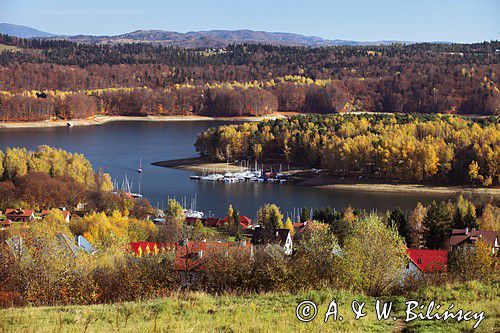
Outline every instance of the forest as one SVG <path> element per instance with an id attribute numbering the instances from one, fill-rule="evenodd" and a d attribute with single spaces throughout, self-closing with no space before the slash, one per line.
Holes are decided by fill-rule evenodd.
<path id="1" fill-rule="evenodd" d="M 495 186 L 499 184 L 500 146 L 500 126 L 498 117 L 472 119 L 448 115 L 399 114 L 395 115 L 373 114 L 337 114 L 333 115 L 303 115 L 257 123 L 246 123 L 208 129 L 199 135 L 195 145 L 201 156 L 218 161 L 231 161 L 245 159 L 264 161 L 274 161 L 296 165 L 323 168 L 333 175 L 340 177 L 360 177 L 387 180 L 457 184 L 472 184 L 478 186 Z"/>
<path id="2" fill-rule="evenodd" d="M 231 45 L 224 49 L 184 49 L 146 44 L 90 45 L 54 40 L 30 40 L 0 35 L 0 44 L 15 46 L 17 51 L 0 52 L 0 120 L 9 121 L 44 120 L 54 118 L 67 119 L 87 117 L 99 114 L 112 115 L 198 115 L 221 116 L 259 115 L 282 111 L 313 113 L 328 113 L 357 111 L 403 113 L 437 113 L 495 115 L 500 113 L 500 93 L 498 86 L 499 55 L 494 52 L 500 48 L 500 43 L 496 41 L 473 44 L 423 44 L 376 46 L 346 46 L 314 48 L 261 45 Z"/>
<path id="3" fill-rule="evenodd" d="M 151 207 L 147 200 L 132 200 L 129 196 L 119 192 L 115 193 L 110 175 L 99 170 L 94 171 L 90 162 L 82 155 L 47 146 L 40 146 L 34 151 L 30 151 L 24 148 L 7 148 L 3 153 L 0 149 L 0 211 L 4 211 L 8 208 L 28 207 L 37 210 L 54 207 L 66 207 L 71 210 L 81 206 L 80 210 L 88 213 L 96 211 L 110 213 L 116 210 L 127 211 L 127 215 L 142 217 L 146 215 Z"/>

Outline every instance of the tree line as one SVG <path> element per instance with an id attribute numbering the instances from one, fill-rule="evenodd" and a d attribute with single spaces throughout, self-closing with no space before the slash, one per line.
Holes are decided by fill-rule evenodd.
<path id="1" fill-rule="evenodd" d="M 4 211 L 8 208 L 21 208 L 38 210 L 56 207 L 66 207 L 71 210 L 79 209 L 87 213 L 98 211 L 110 214 L 116 210 L 127 211 L 127 215 L 143 218 L 150 212 L 151 206 L 146 199 L 135 200 L 123 193 L 119 192 L 114 193 L 113 183 L 109 174 L 93 170 L 91 163 L 82 155 L 46 146 L 40 146 L 34 151 L 29 151 L 24 148 L 7 148 L 4 152 L 0 151 L 0 210 Z"/>
<path id="2" fill-rule="evenodd" d="M 404 181 L 425 181 L 493 186 L 499 184 L 500 132 L 498 118 L 474 119 L 451 116 L 410 114 L 411 115 L 353 114 L 343 115 L 303 115 L 284 119 L 270 120 L 258 123 L 248 123 L 211 128 L 199 134 L 195 146 L 200 155 L 216 161 L 231 161 L 245 159 L 272 161 L 297 165 L 323 168 L 333 175 L 341 177 L 349 176 Z"/>
<path id="3" fill-rule="evenodd" d="M 75 118 L 101 111 L 98 101 L 87 98 L 89 90 L 108 89 L 148 88 L 119 92 L 130 100 L 136 98 L 141 102 L 155 95 L 153 107 L 145 107 L 152 114 L 183 112 L 200 112 L 198 91 L 206 91 L 204 84 L 257 83 L 250 89 L 238 89 L 211 92 L 220 96 L 220 103 L 232 105 L 231 110 L 216 107 L 217 103 L 204 100 L 203 104 L 211 104 L 204 112 L 218 115 L 248 114 L 250 108 L 257 108 L 264 103 L 262 110 L 300 111 L 314 113 L 345 111 L 493 114 L 499 114 L 500 93 L 498 87 L 498 58 L 494 51 L 500 47 L 498 42 L 471 44 L 428 44 L 377 46 L 348 46 L 320 48 L 287 47 L 263 45 L 232 45 L 222 50 L 193 50 L 145 44 L 105 45 L 77 44 L 65 41 L 27 40 L 0 35 L 0 43 L 18 46 L 21 52 L 0 52 L 0 89 L 15 95 L 1 94 L 0 118 L 18 120 L 65 116 L 75 103 L 85 109 L 69 115 Z M 41 93 L 63 91 L 74 94 L 73 100 L 38 101 L 30 91 Z M 121 104 L 115 99 L 111 108 L 127 114 L 137 114 L 134 105 Z M 194 94 L 196 107 L 184 104 L 178 93 Z M 181 92 L 174 85 L 188 85 L 194 87 Z"/>

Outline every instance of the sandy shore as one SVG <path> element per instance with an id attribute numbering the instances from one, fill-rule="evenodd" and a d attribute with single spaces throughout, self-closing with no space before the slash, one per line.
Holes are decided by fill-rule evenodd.
<path id="1" fill-rule="evenodd" d="M 321 188 L 354 191 L 374 192 L 395 193 L 428 193 L 450 195 L 462 193 L 467 193 L 483 195 L 500 196 L 500 189 L 496 188 L 473 188 L 462 186 L 434 186 L 415 184 L 331 184 L 329 185 L 316 186 L 314 187 Z"/>
<path id="2" fill-rule="evenodd" d="M 332 189 L 350 191 L 378 192 L 393 193 L 407 193 L 411 194 L 426 193 L 449 195 L 464 193 L 470 193 L 476 195 L 485 195 L 500 196 L 500 188 L 478 188 L 456 185 L 442 186 L 444 185 L 420 184 L 412 184 L 392 182 L 388 182 L 384 183 L 373 179 L 364 179 L 360 180 L 356 178 L 341 178 L 330 176 L 326 174 L 313 175 L 309 172 L 305 172 L 297 176 L 296 184 L 302 186 L 312 186 L 317 188 Z"/>
<path id="3" fill-rule="evenodd" d="M 69 122 L 73 126 L 83 126 L 100 125 L 114 121 L 151 121 L 160 122 L 189 121 L 232 121 L 236 122 L 249 121 L 258 121 L 282 118 L 286 118 L 286 115 L 280 114 L 273 114 L 269 115 L 256 117 L 249 116 L 245 117 L 210 117 L 189 115 L 183 116 L 147 116 L 143 117 L 137 116 L 99 116 L 83 119 L 61 120 L 50 120 L 30 122 L 0 122 L 0 128 L 37 128 L 60 127 L 67 127 Z"/>
<path id="4" fill-rule="evenodd" d="M 307 186 L 316 188 L 349 191 L 392 193 L 398 193 L 419 194 L 428 193 L 432 194 L 453 195 L 461 193 L 468 193 L 476 195 L 484 195 L 500 197 L 500 188 L 475 188 L 464 186 L 436 186 L 425 184 L 408 184 L 386 183 L 378 183 L 372 180 L 368 180 L 361 182 L 356 179 L 350 178 L 345 178 L 341 179 L 323 174 L 316 174 L 311 169 L 307 169 L 291 166 L 289 171 L 290 177 L 290 183 L 300 186 Z M 230 164 L 213 162 L 200 158 L 188 158 L 151 163 L 154 165 L 163 167 L 194 171 L 194 172 L 213 171 L 220 173 L 241 171 L 241 167 L 239 164 L 229 163 Z M 271 165 L 275 171 L 279 166 L 274 164 L 265 164 L 267 170 Z"/>

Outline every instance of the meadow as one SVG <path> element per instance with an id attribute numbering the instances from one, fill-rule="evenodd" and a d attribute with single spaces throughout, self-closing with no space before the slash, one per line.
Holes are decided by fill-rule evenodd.
<path id="1" fill-rule="evenodd" d="M 442 305 L 443 310 L 454 302 L 455 308 L 476 311 L 485 311 L 485 318 L 474 332 L 491 332 L 498 331 L 500 327 L 500 314 L 499 289 L 496 284 L 490 285 L 473 282 L 468 282 L 463 285 L 450 285 L 439 287 L 428 287 L 404 296 L 382 297 L 382 301 L 392 301 L 394 310 L 389 319 L 378 321 L 375 314 L 375 306 L 376 298 L 348 292 L 325 289 L 296 293 L 274 293 L 255 295 L 211 295 L 199 292 L 178 292 L 161 299 L 150 301 L 116 304 L 107 304 L 86 306 L 42 307 L 13 308 L 0 310 L 0 332 L 213 332 L 407 332 L 446 332 L 471 331 L 475 321 L 457 323 L 456 321 L 420 321 L 404 322 L 406 308 L 404 302 L 409 299 L 418 300 L 424 303 L 434 300 Z M 318 315 L 313 321 L 306 323 L 300 322 L 295 316 L 296 305 L 305 299 L 314 301 L 318 306 Z M 330 303 L 334 298 L 339 305 L 339 314 L 344 320 L 334 322 L 331 318 L 324 324 L 324 316 Z M 365 303 L 366 317 L 355 320 L 350 304 L 354 300 Z M 395 322 L 393 316 L 398 318 Z"/>

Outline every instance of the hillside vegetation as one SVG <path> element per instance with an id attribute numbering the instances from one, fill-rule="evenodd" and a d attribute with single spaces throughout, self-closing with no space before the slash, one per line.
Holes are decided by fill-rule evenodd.
<path id="1" fill-rule="evenodd" d="M 487 119 L 469 119 L 452 116 L 428 115 L 308 115 L 268 121 L 225 126 L 209 129 L 200 134 L 195 145 L 201 155 L 217 161 L 230 161 L 243 159 L 272 160 L 286 163 L 324 168 L 332 174 L 340 177 L 349 176 L 387 180 L 416 181 L 433 181 L 449 183 L 465 183 L 488 186 L 497 185 L 499 181 L 500 149 L 500 127 L 497 116 Z"/>
<path id="2" fill-rule="evenodd" d="M 65 119 L 89 117 L 96 114 L 144 116 L 149 115 L 191 115 L 228 116 L 268 114 L 277 111 L 297 111 L 309 113 L 326 113 L 360 111 L 410 113 L 450 113 L 492 115 L 500 113 L 500 92 L 498 88 L 498 58 L 494 51 L 500 47 L 498 42 L 474 44 L 435 44 L 348 46 L 313 48 L 264 45 L 230 45 L 222 49 L 185 49 L 147 44 L 88 45 L 59 40 L 27 40 L 0 34 L 0 44 L 12 47 L 12 52 L 0 52 L 0 120 L 7 121 L 45 120 L 54 117 Z"/>

